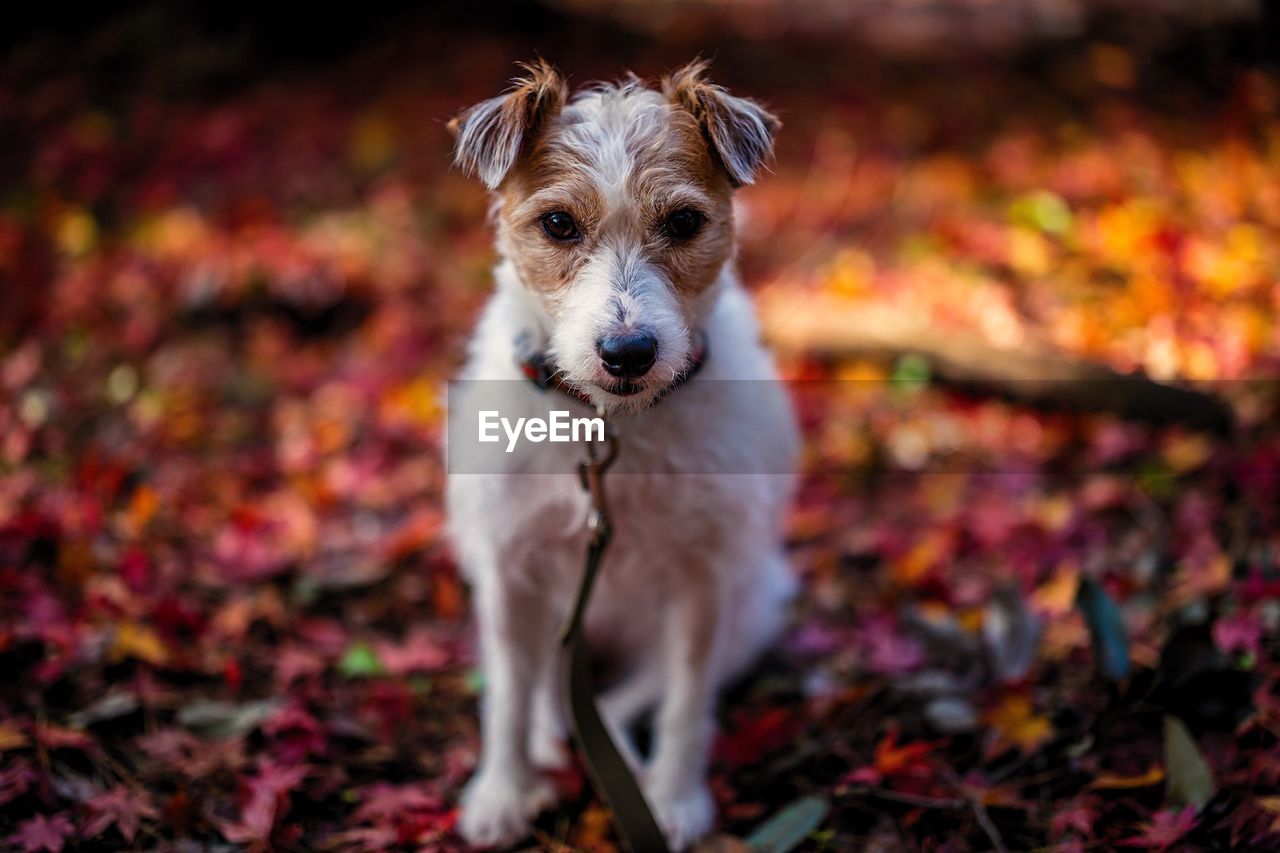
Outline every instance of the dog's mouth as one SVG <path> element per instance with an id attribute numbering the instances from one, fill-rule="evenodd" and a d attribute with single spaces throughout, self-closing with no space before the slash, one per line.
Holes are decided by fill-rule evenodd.
<path id="1" fill-rule="evenodd" d="M 626 397 L 633 396 L 644 391 L 646 386 L 642 384 L 629 380 L 624 380 L 612 385 L 601 385 L 602 389 L 608 393 L 618 396 Z"/>

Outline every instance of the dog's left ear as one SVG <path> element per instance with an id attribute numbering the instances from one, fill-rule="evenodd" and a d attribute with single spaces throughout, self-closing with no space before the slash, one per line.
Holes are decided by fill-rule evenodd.
<path id="1" fill-rule="evenodd" d="M 522 148 L 544 122 L 559 111 L 568 98 L 568 87 L 560 72 L 540 58 L 535 62 L 521 65 L 525 74 L 512 81 L 512 87 L 502 95 L 482 102 L 465 110 L 448 123 L 448 128 L 455 136 L 455 162 L 468 174 L 476 174 L 489 189 L 497 189 L 516 162 Z"/>
<path id="2" fill-rule="evenodd" d="M 708 62 L 699 58 L 662 79 L 662 89 L 669 101 L 693 114 L 730 177 L 735 187 L 752 183 L 757 172 L 772 153 L 774 138 L 782 122 L 752 99 L 733 96 L 722 87 L 711 83 L 706 76 Z"/>

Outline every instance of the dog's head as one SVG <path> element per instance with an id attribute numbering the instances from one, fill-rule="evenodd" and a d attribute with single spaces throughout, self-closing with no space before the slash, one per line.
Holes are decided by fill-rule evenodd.
<path id="1" fill-rule="evenodd" d="M 657 91 L 633 76 L 622 83 L 589 87 L 570 98 L 566 83 L 556 70 L 540 60 L 505 94 L 471 107 L 449 123 L 456 137 L 455 161 L 497 193 L 498 246 L 543 310 L 548 353 L 565 378 L 612 408 L 640 408 L 652 401 L 688 366 L 698 343 L 698 324 L 733 249 L 732 189 L 750 183 L 770 153 L 779 121 L 754 101 L 734 96 L 705 79 L 706 64 L 699 60 L 666 77 Z"/>

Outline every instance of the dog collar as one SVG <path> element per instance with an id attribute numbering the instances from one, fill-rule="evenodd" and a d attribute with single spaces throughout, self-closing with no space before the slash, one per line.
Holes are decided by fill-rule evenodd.
<path id="1" fill-rule="evenodd" d="M 562 378 L 544 352 L 528 352 L 520 357 L 519 366 L 524 376 L 541 390 L 555 390 L 579 402 L 588 408 L 594 408 L 595 404 L 583 390 Z M 702 369 L 708 354 L 708 348 L 705 334 L 699 332 L 698 343 L 689 366 L 681 372 L 653 399 L 652 403 L 656 403 L 690 380 Z M 523 349 L 517 342 L 517 353 Z"/>

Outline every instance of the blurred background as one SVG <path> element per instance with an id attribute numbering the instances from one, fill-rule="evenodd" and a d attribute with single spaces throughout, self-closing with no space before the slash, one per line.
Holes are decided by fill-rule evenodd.
<path id="1" fill-rule="evenodd" d="M 719 83 L 767 102 L 784 121 L 773 172 L 740 194 L 740 263 L 806 425 L 806 469 L 788 537 L 806 591 L 782 649 L 727 705 L 713 770 L 724 850 L 798 794 L 820 796 L 832 809 L 804 849 L 1258 848 L 1279 843 L 1280 436 L 1276 433 L 1280 290 L 1280 6 L 1255 0 L 673 0 L 498 2 L 425 7 L 377 0 L 329 14 L 313 4 L 155 3 L 82 9 L 54 2 L 6 10 L 0 81 L 0 841 L 16 849 L 454 849 L 454 795 L 475 762 L 477 673 L 464 589 L 441 531 L 443 392 L 491 282 L 484 191 L 450 167 L 448 118 L 505 87 L 517 61 L 543 56 L 580 82 L 661 73 L 702 54 Z M 535 847 L 611 850 L 608 818 L 575 770 L 560 778 L 567 806 L 539 823 Z"/>

